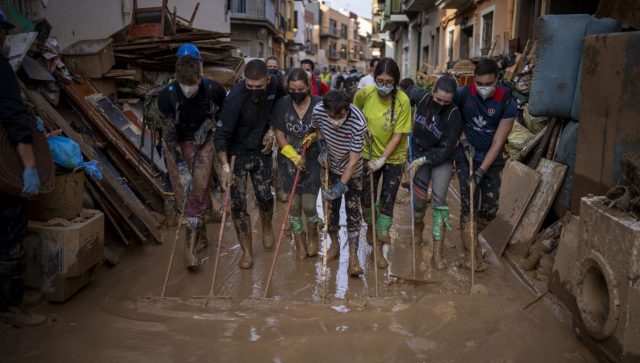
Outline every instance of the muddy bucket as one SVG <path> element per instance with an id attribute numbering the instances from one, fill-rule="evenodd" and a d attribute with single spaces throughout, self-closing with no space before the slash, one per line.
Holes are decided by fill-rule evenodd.
<path id="1" fill-rule="evenodd" d="M 605 197 L 610 201 L 609 206 L 610 208 L 615 206 L 617 208 L 624 211 L 628 211 L 631 205 L 631 194 L 628 188 L 624 186 L 616 186 L 608 190 Z"/>

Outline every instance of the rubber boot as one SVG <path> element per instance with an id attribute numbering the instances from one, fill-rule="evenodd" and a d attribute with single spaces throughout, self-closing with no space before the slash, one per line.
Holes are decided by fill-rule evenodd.
<path id="1" fill-rule="evenodd" d="M 307 256 L 306 245 L 305 247 L 306 237 L 304 230 L 303 232 L 294 234 L 294 238 L 296 247 L 296 259 L 299 260 L 304 260 Z"/>
<path id="2" fill-rule="evenodd" d="M 335 232 L 329 232 L 329 236 L 331 241 L 331 244 L 327 252 L 327 260 L 329 261 L 333 260 L 338 259 L 340 254 L 340 250 L 339 235 L 337 231 Z"/>
<path id="3" fill-rule="evenodd" d="M 385 215 L 381 213 L 377 215 L 376 222 L 376 236 L 378 241 L 384 243 L 389 244 L 391 243 L 389 233 L 390 228 L 393 222 L 393 217 Z"/>
<path id="4" fill-rule="evenodd" d="M 20 306 L 21 307 L 9 307 L 0 311 L 0 321 L 7 323 L 19 328 L 39 325 L 43 324 L 47 321 L 47 317 L 44 315 L 34 313 Z"/>
<path id="5" fill-rule="evenodd" d="M 207 231 L 206 224 L 203 222 L 201 230 L 199 232 L 198 237 L 195 248 L 195 254 L 199 254 L 205 250 L 209 245 L 209 241 L 207 237 Z"/>
<path id="6" fill-rule="evenodd" d="M 414 237 L 416 245 L 420 246 L 424 244 L 422 237 L 425 225 L 424 221 L 421 218 L 418 222 L 414 220 Z"/>
<path id="7" fill-rule="evenodd" d="M 372 219 L 371 208 L 366 208 L 362 207 L 362 212 L 364 220 L 367 225 L 366 235 L 366 239 L 367 243 L 371 246 L 373 246 L 373 230 Z"/>
<path id="8" fill-rule="evenodd" d="M 358 253 L 359 240 L 359 236 L 354 237 L 350 236 L 348 240 L 349 248 L 349 257 L 348 274 L 351 276 L 358 276 L 362 274 L 363 270 L 360 265 L 357 253 Z"/>
<path id="9" fill-rule="evenodd" d="M 251 268 L 253 264 L 252 243 L 252 235 L 251 224 L 249 216 L 245 216 L 240 218 L 234 218 L 233 221 L 236 232 L 240 246 L 242 251 L 242 255 L 239 262 L 239 267 L 243 269 L 247 269 Z"/>
<path id="10" fill-rule="evenodd" d="M 289 198 L 289 194 L 284 191 L 281 189 L 277 189 L 276 192 L 276 197 L 280 202 L 285 203 L 287 202 Z"/>
<path id="11" fill-rule="evenodd" d="M 274 244 L 274 235 L 272 226 L 272 222 L 273 212 L 265 212 L 261 211 L 260 213 L 262 230 L 263 246 L 267 251 L 272 248 Z"/>
<path id="12" fill-rule="evenodd" d="M 384 256 L 383 251 L 383 243 L 379 242 L 377 244 L 377 267 L 380 269 L 385 269 L 389 266 L 388 262 Z M 373 259 L 373 254 L 372 257 Z"/>
<path id="13" fill-rule="evenodd" d="M 186 236 L 184 244 L 183 256 L 184 264 L 187 269 L 191 271 L 196 271 L 199 267 L 199 263 L 196 252 L 196 246 L 198 242 L 200 231 L 202 227 L 202 222 L 200 219 L 192 217 L 187 217 L 186 222 Z"/>
<path id="14" fill-rule="evenodd" d="M 317 253 L 319 244 L 318 239 L 319 239 L 318 226 L 320 225 L 320 221 L 318 217 L 307 218 L 307 239 L 306 250 L 309 257 L 315 256 Z"/>
<path id="15" fill-rule="evenodd" d="M 445 270 L 447 267 L 443 258 L 443 248 L 446 230 L 451 228 L 448 222 L 449 214 L 449 209 L 447 206 L 433 207 L 433 229 L 432 227 L 433 245 L 432 258 L 431 262 L 433 267 L 438 270 Z"/>

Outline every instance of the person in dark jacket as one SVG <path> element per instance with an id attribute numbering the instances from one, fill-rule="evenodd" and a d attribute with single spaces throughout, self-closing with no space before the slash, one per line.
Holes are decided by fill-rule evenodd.
<path id="1" fill-rule="evenodd" d="M 200 264 L 198 253 L 202 252 L 208 244 L 204 216 L 210 205 L 210 186 L 214 160 L 213 133 L 214 121 L 217 109 L 221 107 L 225 98 L 225 89 L 216 81 L 203 77 L 201 56 L 196 46 L 186 42 L 178 49 L 176 65 L 176 80 L 163 89 L 158 96 L 158 107 L 164 118 L 162 133 L 166 146 L 164 154 L 167 163 L 173 191 L 181 190 L 187 194 L 183 214 L 186 218 L 186 237 L 184 245 L 184 263 L 188 270 L 197 270 Z M 178 201 L 182 209 L 183 199 Z"/>
<path id="2" fill-rule="evenodd" d="M 0 116 L 1 126 L 7 134 L 12 145 L 16 148 L 24 166 L 22 196 L 12 196 L 0 190 L 0 320 L 19 327 L 37 325 L 46 322 L 46 317 L 24 309 L 22 303 L 24 291 L 25 254 L 22 242 L 27 234 L 27 203 L 26 198 L 39 194 L 40 186 L 39 176 L 36 170 L 36 162 L 32 145 L 34 138 L 33 132 L 27 122 L 27 115 L 15 74 L 5 55 L 0 52 Z M 7 31 L 14 27 L 5 20 L 4 14 L 0 11 L 0 50 L 4 47 Z"/>
<path id="3" fill-rule="evenodd" d="M 242 252 L 242 256 L 239 263 L 240 268 L 247 269 L 253 266 L 251 223 L 246 204 L 246 192 L 247 174 L 251 177 L 253 188 L 259 205 L 264 249 L 270 249 L 274 243 L 272 224 L 273 210 L 273 199 L 271 188 L 270 174 L 272 162 L 272 151 L 276 136 L 269 126 L 269 120 L 272 108 L 279 99 L 284 96 L 284 89 L 275 77 L 270 77 L 264 61 L 256 59 L 247 63 L 244 70 L 245 79 L 234 86 L 226 97 L 214 137 L 217 154 L 223 170 L 223 180 L 227 180 L 231 170 L 231 156 L 236 156 L 233 172 L 231 192 L 231 212 L 235 228 Z"/>
<path id="4" fill-rule="evenodd" d="M 428 203 L 427 191 L 430 181 L 432 186 L 432 200 L 433 222 L 432 232 L 433 240 L 433 253 L 432 264 L 435 269 L 442 270 L 446 268 L 443 258 L 443 246 L 446 228 L 450 228 L 448 222 L 449 210 L 446 200 L 447 193 L 453 170 L 453 162 L 454 152 L 461 132 L 462 124 L 461 114 L 453 101 L 457 86 L 455 79 L 445 74 L 437 80 L 432 93 L 426 94 L 418 104 L 414 120 L 412 144 L 414 160 L 409 164 L 409 172 L 413 182 L 415 237 L 417 243 L 421 244 L 424 227 L 424 219 Z"/>
<path id="5" fill-rule="evenodd" d="M 424 89 L 416 85 L 411 78 L 405 78 L 400 81 L 399 86 L 407 95 L 409 98 L 411 106 L 414 107 L 419 103 L 428 92 Z"/>

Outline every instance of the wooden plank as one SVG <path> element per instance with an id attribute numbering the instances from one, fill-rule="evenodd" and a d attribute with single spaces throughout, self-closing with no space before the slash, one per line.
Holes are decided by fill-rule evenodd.
<path id="1" fill-rule="evenodd" d="M 520 63 L 523 59 L 523 54 L 521 53 L 516 53 L 516 57 L 514 63 L 514 64 L 507 68 L 504 78 L 508 81 L 511 81 L 515 73 L 515 71 L 518 67 Z"/>
<path id="2" fill-rule="evenodd" d="M 509 249 L 518 257 L 525 258 L 531 244 L 540 230 L 548 212 L 552 205 L 556 195 L 562 184 L 567 170 L 567 166 L 543 158 L 536 169 L 541 176 L 541 181 L 535 193 L 526 209 L 520 222 L 517 226 L 509 243 Z"/>
<path id="3" fill-rule="evenodd" d="M 548 127 L 545 131 L 545 133 L 542 138 L 539 145 L 537 146 L 536 151 L 531 159 L 527 165 L 532 168 L 537 168 L 538 164 L 542 158 L 546 153 L 551 139 L 555 128 L 557 128 L 560 124 L 557 118 L 551 118 Z"/>
<path id="4" fill-rule="evenodd" d="M 520 154 L 519 160 L 521 161 L 525 159 L 529 155 L 531 151 L 535 150 L 536 147 L 540 142 L 545 134 L 548 127 L 548 125 L 547 125 L 539 132 L 535 136 L 523 149 Z"/>
<path id="5" fill-rule="evenodd" d="M 498 257 L 502 255 L 509 241 L 540 181 L 541 177 L 538 172 L 517 161 L 508 161 L 503 171 L 499 202 L 499 208 L 495 219 L 491 221 L 487 227 L 481 233 L 479 238 L 487 241 Z"/>

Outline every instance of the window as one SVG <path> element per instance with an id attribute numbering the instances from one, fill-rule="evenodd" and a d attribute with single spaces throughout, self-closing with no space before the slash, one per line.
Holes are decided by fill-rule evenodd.
<path id="1" fill-rule="evenodd" d="M 347 39 L 348 32 L 348 28 L 345 24 L 341 24 L 341 30 L 340 35 L 342 39 Z"/>
<path id="2" fill-rule="evenodd" d="M 347 47 L 343 45 L 341 47 L 340 54 L 340 58 L 345 59 L 347 59 Z"/>
<path id="3" fill-rule="evenodd" d="M 293 26 L 294 29 L 298 29 L 298 11 L 294 11 Z"/>
<path id="4" fill-rule="evenodd" d="M 482 15 L 482 20 L 481 51 L 481 55 L 484 56 L 488 55 L 492 46 L 493 32 L 493 25 L 494 11 L 490 11 Z"/>
<path id="5" fill-rule="evenodd" d="M 333 35 L 337 35 L 337 23 L 335 20 L 331 19 L 330 18 L 329 25 L 329 32 Z"/>

